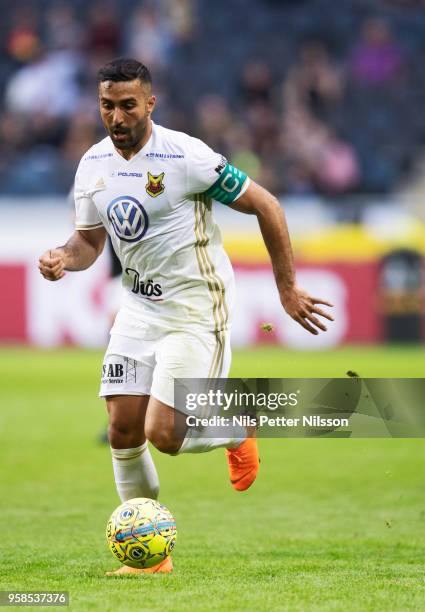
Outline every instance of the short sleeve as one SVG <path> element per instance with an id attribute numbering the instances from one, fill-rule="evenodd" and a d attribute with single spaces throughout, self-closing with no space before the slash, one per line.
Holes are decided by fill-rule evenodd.
<path id="1" fill-rule="evenodd" d="M 80 166 L 76 174 L 74 186 L 74 193 L 75 209 L 76 213 L 75 218 L 75 225 L 77 230 L 88 230 L 103 227 L 103 224 L 93 200 L 87 190 L 87 186 L 85 184 L 83 173 Z"/>
<path id="2" fill-rule="evenodd" d="M 191 138 L 191 145 L 187 159 L 187 192 L 190 194 L 204 193 L 209 197 L 225 204 L 229 204 L 236 200 L 245 191 L 249 184 L 249 179 L 246 174 L 231 165 L 225 157 L 215 152 L 208 146 L 200 140 Z"/>

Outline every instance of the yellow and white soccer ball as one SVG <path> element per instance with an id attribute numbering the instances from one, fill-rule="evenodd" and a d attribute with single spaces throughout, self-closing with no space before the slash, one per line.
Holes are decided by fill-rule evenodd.
<path id="1" fill-rule="evenodd" d="M 144 498 L 134 498 L 123 503 L 113 512 L 107 524 L 106 535 L 109 548 L 121 563 L 134 568 L 149 568 L 158 564 L 168 557 L 174 547 L 177 535 L 176 524 L 174 517 L 166 507 L 155 500 Z"/>

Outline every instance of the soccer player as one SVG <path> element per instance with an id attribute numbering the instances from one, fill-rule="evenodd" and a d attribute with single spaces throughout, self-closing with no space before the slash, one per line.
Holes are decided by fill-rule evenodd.
<path id="1" fill-rule="evenodd" d="M 174 409 L 174 378 L 226 378 L 230 364 L 229 330 L 231 321 L 234 286 L 232 267 L 222 246 L 220 232 L 213 219 L 212 201 L 219 202 L 236 210 L 257 216 L 264 241 L 270 255 L 279 296 L 286 312 L 313 335 L 326 328 L 318 316 L 333 320 L 318 304 L 332 305 L 323 300 L 311 297 L 296 286 L 292 253 L 284 214 L 276 198 L 199 140 L 155 124 L 151 118 L 155 105 L 150 73 L 144 65 L 134 59 L 117 59 L 101 68 L 98 75 L 100 112 L 107 136 L 88 151 L 80 161 L 75 180 L 76 230 L 66 244 L 46 251 L 39 259 L 39 271 L 49 281 L 58 281 L 68 271 L 84 270 L 93 264 L 102 251 L 108 232 L 123 269 L 122 280 L 125 296 L 113 326 L 103 365 L 100 396 L 105 397 L 109 416 L 109 435 L 116 486 L 122 501 L 137 497 L 157 498 L 159 489 L 158 477 L 147 444 L 147 439 L 160 451 L 171 454 L 204 452 L 220 447 L 226 448 L 231 483 L 238 492 L 247 489 L 256 478 L 259 462 L 254 431 L 239 427 L 229 431 L 228 438 L 215 438 L 205 429 L 186 428 L 185 414 Z M 164 572 L 171 571 L 172 566 L 170 558 L 153 570 Z M 122 566 L 116 573 L 147 572 Z"/>

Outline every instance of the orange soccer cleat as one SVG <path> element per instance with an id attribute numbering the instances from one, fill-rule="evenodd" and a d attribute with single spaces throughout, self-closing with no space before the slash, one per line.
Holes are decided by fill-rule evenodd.
<path id="1" fill-rule="evenodd" d="M 141 574 L 164 573 L 171 573 L 173 570 L 173 564 L 171 558 L 172 557 L 168 557 L 160 563 L 150 568 L 140 569 L 134 568 L 127 566 L 123 565 L 115 571 L 106 572 L 106 576 L 115 576 L 135 574 Z"/>
<path id="2" fill-rule="evenodd" d="M 239 447 L 232 449 L 226 449 L 226 454 L 228 463 L 230 479 L 233 488 L 238 491 L 243 491 L 249 488 L 255 480 L 259 469 L 260 460 L 259 459 L 257 443 L 255 436 L 255 428 L 249 428 L 248 432 L 248 436 Z"/>

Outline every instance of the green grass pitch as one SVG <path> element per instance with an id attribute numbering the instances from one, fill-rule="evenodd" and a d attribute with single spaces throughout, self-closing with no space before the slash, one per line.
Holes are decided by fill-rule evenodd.
<path id="1" fill-rule="evenodd" d="M 174 458 L 154 453 L 161 479 L 161 500 L 174 512 L 178 526 L 177 546 L 173 555 L 175 572 L 171 575 L 106 578 L 103 571 L 118 566 L 106 546 L 104 531 L 107 518 L 118 502 L 114 488 L 108 447 L 95 441 L 106 421 L 103 405 L 96 395 L 102 354 L 72 350 L 42 352 L 20 349 L 0 350 L 0 432 L 1 543 L 0 588 L 4 590 L 68 590 L 72 609 L 109 611 L 146 610 L 411 610 L 425 608 L 425 552 L 424 441 L 415 439 L 369 439 L 259 440 L 262 460 L 260 475 L 252 489 L 241 495 L 230 489 L 223 451 Z M 419 348 L 345 348 L 322 353 L 299 353 L 268 348 L 234 353 L 233 376 L 343 376 L 349 368 L 364 376 L 423 376 L 423 351 Z"/>

